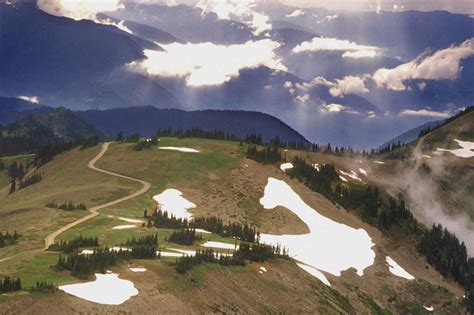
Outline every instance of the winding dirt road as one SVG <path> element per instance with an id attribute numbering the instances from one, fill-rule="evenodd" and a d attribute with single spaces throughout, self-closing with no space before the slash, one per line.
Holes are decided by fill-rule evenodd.
<path id="1" fill-rule="evenodd" d="M 93 159 L 89 161 L 88 168 L 98 172 L 138 182 L 144 186 L 140 190 L 119 199 L 114 200 L 105 204 L 99 205 L 89 209 L 90 214 L 66 225 L 46 237 L 45 242 L 45 246 L 42 250 L 46 250 L 50 245 L 54 243 L 56 237 L 73 227 L 90 219 L 98 215 L 100 210 L 108 207 L 136 197 L 144 194 L 150 189 L 151 185 L 150 183 L 142 180 L 123 175 L 96 167 L 95 163 L 102 158 L 108 149 L 111 142 L 103 143 L 100 152 Z"/>
<path id="2" fill-rule="evenodd" d="M 107 142 L 102 144 L 100 152 L 91 160 L 89 162 L 87 167 L 95 171 L 100 172 L 105 174 L 130 180 L 141 183 L 143 186 L 141 189 L 131 194 L 116 200 L 90 208 L 89 210 L 90 214 L 66 225 L 49 235 L 45 239 L 45 243 L 44 247 L 40 250 L 36 250 L 32 252 L 38 252 L 47 250 L 50 245 L 54 243 L 56 237 L 75 226 L 97 216 L 99 214 L 99 210 L 103 209 L 144 194 L 150 189 L 151 185 L 149 182 L 134 178 L 109 171 L 96 167 L 95 163 L 101 159 L 109 148 L 110 142 Z M 15 255 L 1 259 L 0 258 L 0 263 L 11 259 L 21 254 L 21 253 Z"/>

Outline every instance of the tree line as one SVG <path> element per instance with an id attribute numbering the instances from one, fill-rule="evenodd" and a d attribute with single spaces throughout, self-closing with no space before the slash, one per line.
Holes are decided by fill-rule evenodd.
<path id="1" fill-rule="evenodd" d="M 262 262 L 278 257 L 288 257 L 288 254 L 286 250 L 279 247 L 256 243 L 248 244 L 250 243 L 241 243 L 236 251 L 231 255 L 221 254 L 213 251 L 212 249 L 198 250 L 194 256 L 184 256 L 176 260 L 175 269 L 178 273 L 182 274 L 203 263 L 216 263 L 225 266 L 246 266 L 247 261 Z"/>
<path id="2" fill-rule="evenodd" d="M 187 229 L 191 228 L 194 229 L 199 228 L 224 237 L 234 237 L 246 242 L 255 242 L 257 239 L 257 232 L 255 228 L 247 224 L 243 224 L 235 222 L 224 223 L 224 221 L 220 218 L 215 216 L 207 217 L 196 217 L 189 221 L 185 219 L 177 218 L 165 211 L 163 211 L 157 207 L 150 216 L 145 209 L 144 218 L 148 221 L 147 226 L 151 227 L 175 229 Z"/>
<path id="3" fill-rule="evenodd" d="M 0 279 L 0 293 L 7 293 L 16 291 L 20 291 L 22 288 L 21 282 L 20 278 L 14 279 L 10 278 L 9 276 L 5 276 L 3 280 Z"/>
<path id="4" fill-rule="evenodd" d="M 177 230 L 173 231 L 171 235 L 168 237 L 167 241 L 181 245 L 189 246 L 194 244 L 194 242 L 203 240 L 202 239 L 202 235 L 201 234 L 197 234 L 194 228 L 184 228 L 186 229 Z"/>
<path id="5" fill-rule="evenodd" d="M 0 232 L 0 248 L 1 248 L 15 244 L 17 242 L 21 235 L 16 232 L 15 230 L 13 234 L 12 234 L 7 231 L 8 232 L 4 233 Z"/>
<path id="6" fill-rule="evenodd" d="M 458 238 L 440 225 L 433 225 L 432 228 L 424 232 L 424 233 L 418 245 L 419 252 L 425 256 L 430 264 L 432 264 L 443 276 L 452 278 L 461 284 L 465 284 L 466 277 L 466 273 L 468 269 L 468 259 L 467 250 L 464 242 L 460 242 Z"/>
<path id="7" fill-rule="evenodd" d="M 84 237 L 81 235 L 69 241 L 66 241 L 62 240 L 58 243 L 53 243 L 53 244 L 49 246 L 48 250 L 53 251 L 61 251 L 67 253 L 71 253 L 76 251 L 81 247 L 95 247 L 99 246 L 99 242 L 98 237 Z"/>
<path id="8" fill-rule="evenodd" d="M 83 210 L 87 210 L 87 206 L 83 203 L 74 204 L 72 201 L 68 201 L 61 204 L 58 204 L 54 202 L 48 203 L 44 207 L 59 209 L 67 211 Z"/>

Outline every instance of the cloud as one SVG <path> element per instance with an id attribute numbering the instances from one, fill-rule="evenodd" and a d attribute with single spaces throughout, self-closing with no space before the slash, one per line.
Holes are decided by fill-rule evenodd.
<path id="1" fill-rule="evenodd" d="M 334 97 L 343 97 L 347 94 L 360 94 L 369 92 L 365 85 L 365 81 L 368 77 L 367 75 L 357 76 L 353 76 L 349 75 L 344 77 L 341 79 L 337 79 L 333 82 L 328 80 L 323 77 L 319 76 L 314 78 L 309 82 L 301 83 L 296 83 L 295 86 L 299 89 L 305 91 L 311 88 L 319 85 L 323 85 L 329 87 L 329 93 Z"/>
<path id="2" fill-rule="evenodd" d="M 294 10 L 291 14 L 287 14 L 286 17 L 296 17 L 301 16 L 306 14 L 305 10 L 299 9 Z"/>
<path id="3" fill-rule="evenodd" d="M 378 55 L 379 48 L 374 46 L 362 45 L 346 40 L 341 40 L 336 38 L 316 37 L 311 40 L 303 42 L 297 46 L 292 49 L 293 53 L 299 53 L 309 51 L 337 51 L 344 52 L 342 56 L 345 58 L 372 58 Z"/>
<path id="4" fill-rule="evenodd" d="M 364 83 L 365 77 L 353 76 L 346 76 L 342 79 L 336 79 L 336 83 L 332 85 L 329 91 L 332 96 L 337 97 L 341 97 L 348 94 L 366 93 L 370 91 L 366 88 Z"/>
<path id="5" fill-rule="evenodd" d="M 440 112 L 434 111 L 427 109 L 414 110 L 408 109 L 404 109 L 406 110 L 402 110 L 399 114 L 401 116 L 416 116 L 431 117 L 442 118 L 446 118 L 450 117 L 450 113 L 446 112 Z"/>
<path id="6" fill-rule="evenodd" d="M 17 98 L 21 99 L 25 101 L 32 102 L 30 103 L 38 104 L 39 102 L 39 98 L 36 96 L 18 96 Z"/>
<path id="7" fill-rule="evenodd" d="M 345 112 L 351 114 L 360 114 L 360 113 L 352 109 L 348 106 L 343 105 L 335 103 L 328 104 L 324 103 L 322 104 L 321 105 L 321 112 L 332 113 L 336 113 Z"/>
<path id="8" fill-rule="evenodd" d="M 461 60 L 474 55 L 474 39 L 470 39 L 457 46 L 454 45 L 445 49 L 437 51 L 431 55 L 427 56 L 421 56 L 414 60 L 391 69 L 382 68 L 376 71 L 372 77 L 378 86 L 397 91 L 402 91 L 407 89 L 405 81 L 414 79 L 437 80 L 453 80 L 457 78 L 462 71 Z"/>
<path id="9" fill-rule="evenodd" d="M 254 30 L 254 35 L 258 35 L 273 28 L 270 22 L 270 18 L 266 15 L 255 10 L 255 6 L 258 4 L 258 0 L 200 0 L 195 6 L 202 9 L 204 13 L 208 12 L 212 12 L 216 13 L 219 19 L 236 19 L 251 26 Z"/>
<path id="10" fill-rule="evenodd" d="M 209 43 L 192 44 L 190 43 L 185 44 L 175 43 L 167 45 L 162 45 L 165 51 L 145 50 L 144 52 L 147 58 L 143 61 L 133 62 L 127 66 L 131 69 L 138 71 L 144 71 L 150 75 L 169 76 L 173 76 L 184 77 L 188 86 L 219 85 L 228 81 L 232 78 L 238 76 L 240 70 L 246 68 L 253 68 L 264 65 L 274 69 L 283 70 L 287 70 L 273 51 L 280 46 L 278 43 L 268 39 L 258 41 L 249 41 L 243 44 L 239 44 L 226 46 Z"/>
<path id="11" fill-rule="evenodd" d="M 37 4 L 38 8 L 52 15 L 68 17 L 76 20 L 87 19 L 96 20 L 96 14 L 101 12 L 114 11 L 124 7 L 119 0 L 100 0 L 95 1 L 91 0 L 37 0 Z"/>

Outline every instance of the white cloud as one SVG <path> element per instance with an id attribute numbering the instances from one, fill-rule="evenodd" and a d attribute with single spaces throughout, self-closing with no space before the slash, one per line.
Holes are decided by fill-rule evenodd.
<path id="1" fill-rule="evenodd" d="M 373 111 L 369 111 L 367 112 L 368 118 L 375 118 L 376 117 L 376 113 Z"/>
<path id="2" fill-rule="evenodd" d="M 69 17 L 76 20 L 87 19 L 96 20 L 96 14 L 101 12 L 114 11 L 123 7 L 119 0 L 95 0 L 97 1 L 89 0 L 37 0 L 37 4 L 38 8 L 52 15 Z"/>
<path id="3" fill-rule="evenodd" d="M 368 58 L 372 58 L 378 55 L 379 49 L 374 46 L 362 45 L 346 40 L 341 40 L 336 38 L 316 37 L 311 40 L 303 42 L 297 46 L 292 49 L 293 53 L 299 53 L 309 51 L 337 51 L 344 52 L 343 57 L 348 58 L 361 58 L 365 57 Z"/>
<path id="4" fill-rule="evenodd" d="M 227 46 L 210 43 L 190 44 L 192 43 L 183 44 L 175 43 L 167 45 L 162 45 L 165 51 L 144 50 L 147 59 L 129 64 L 129 68 L 135 70 L 143 70 L 152 75 L 185 77 L 188 86 L 218 85 L 228 81 L 239 74 L 239 70 L 246 68 L 254 68 L 262 65 L 281 70 L 287 70 L 273 51 L 280 46 L 279 44 L 268 39 L 258 41 L 251 41 L 241 44 Z"/>
<path id="5" fill-rule="evenodd" d="M 332 104 L 323 104 L 322 107 L 323 107 L 322 111 L 327 112 L 340 112 L 346 109 L 346 106 L 340 104 L 336 104 L 334 103 Z"/>
<path id="6" fill-rule="evenodd" d="M 107 25 L 111 25 L 115 26 L 123 31 L 124 31 L 130 34 L 133 34 L 133 32 L 123 24 L 126 22 L 123 20 L 122 20 L 118 23 L 117 23 L 110 19 L 100 19 L 96 18 L 95 21 L 101 24 Z"/>
<path id="7" fill-rule="evenodd" d="M 446 118 L 450 116 L 451 115 L 447 112 L 439 112 L 426 109 L 417 110 L 405 109 L 406 110 L 402 110 L 399 114 L 401 116 L 422 116 L 427 117 Z"/>
<path id="8" fill-rule="evenodd" d="M 303 103 L 304 103 L 308 102 L 310 98 L 309 94 L 303 94 L 305 95 L 298 96 L 295 98 L 298 102 Z"/>
<path id="9" fill-rule="evenodd" d="M 360 94 L 369 92 L 365 85 L 365 80 L 367 79 L 367 75 L 363 75 L 361 76 L 346 76 L 341 79 L 337 79 L 333 82 L 328 80 L 323 77 L 319 76 L 314 78 L 309 82 L 301 83 L 303 84 L 297 83 L 294 85 L 300 90 L 306 91 L 311 88 L 319 85 L 323 85 L 329 87 L 329 93 L 334 97 L 342 97 L 347 94 Z"/>
<path id="10" fill-rule="evenodd" d="M 461 60 L 474 55 L 474 39 L 470 39 L 457 46 L 453 46 L 436 52 L 429 56 L 421 56 L 414 60 L 391 69 L 382 68 L 376 71 L 372 77 L 378 87 L 384 87 L 393 90 L 400 91 L 407 90 L 404 81 L 414 79 L 437 80 L 445 79 L 448 80 L 453 80 L 458 77 L 462 69 Z"/>
<path id="11" fill-rule="evenodd" d="M 377 56 L 378 55 L 377 51 L 373 50 L 359 50 L 355 51 L 347 51 L 341 56 L 344 58 L 352 58 L 356 59 L 365 58 L 373 58 Z"/>
<path id="12" fill-rule="evenodd" d="M 39 98 L 36 96 L 18 96 L 18 98 L 23 100 L 26 101 L 36 104 L 40 103 L 39 102 Z"/>
<path id="13" fill-rule="evenodd" d="M 255 6 L 258 4 L 258 0 L 201 0 L 195 5 L 203 10 L 203 12 L 215 12 L 220 19 L 236 19 L 253 27 L 255 35 L 258 35 L 266 31 L 271 30 L 272 26 L 270 22 L 270 18 L 266 15 L 255 10 Z"/>
<path id="14" fill-rule="evenodd" d="M 300 9 L 298 9 L 294 10 L 291 14 L 287 14 L 286 17 L 296 17 L 301 16 L 305 14 L 306 14 L 304 10 Z"/>
<path id="15" fill-rule="evenodd" d="M 329 91 L 332 96 L 337 97 L 341 97 L 348 94 L 366 93 L 370 91 L 366 88 L 364 83 L 365 77 L 353 76 L 346 76 L 342 79 L 336 79 L 336 83 L 332 85 Z"/>

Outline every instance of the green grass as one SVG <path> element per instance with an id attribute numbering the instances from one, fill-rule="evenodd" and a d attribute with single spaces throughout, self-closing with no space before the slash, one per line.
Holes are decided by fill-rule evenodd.
<path id="1" fill-rule="evenodd" d="M 23 288 L 29 288 L 34 286 L 37 281 L 46 281 L 50 283 L 61 284 L 76 282 L 78 281 L 67 272 L 58 272 L 53 269 L 58 260 L 59 254 L 51 252 L 41 252 L 22 260 L 10 262 L 7 264 L 2 265 L 2 268 L 0 272 L 0 276 L 20 277 L 21 279 Z"/>

